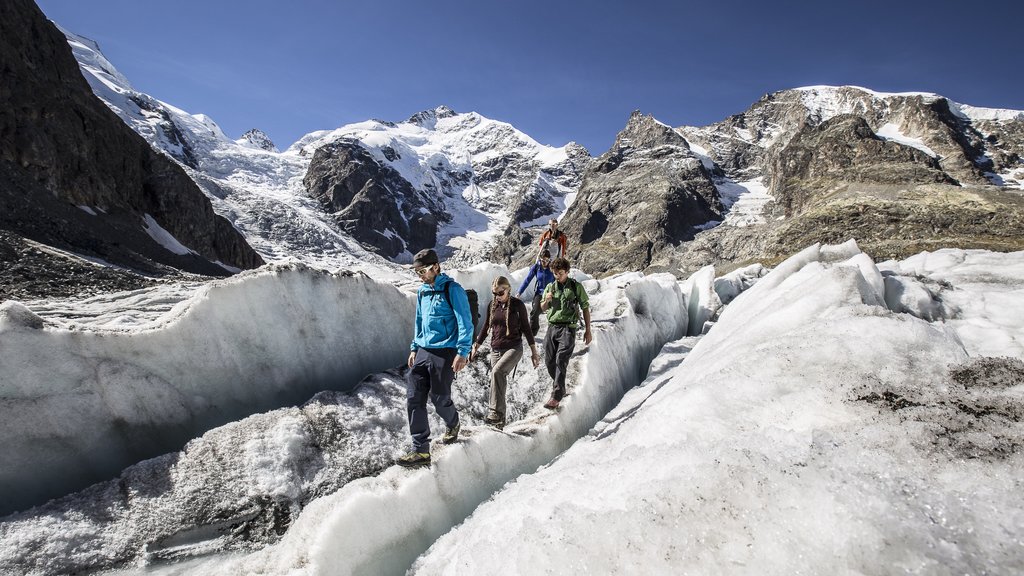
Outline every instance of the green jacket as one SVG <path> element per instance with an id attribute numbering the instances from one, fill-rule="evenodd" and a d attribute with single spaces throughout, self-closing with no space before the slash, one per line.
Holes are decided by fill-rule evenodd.
<path id="1" fill-rule="evenodd" d="M 557 281 L 551 282 L 545 289 L 543 298 L 546 298 L 548 293 L 554 294 L 546 311 L 548 324 L 569 324 L 574 325 L 578 324 L 580 316 L 580 309 L 589 310 L 589 298 L 582 284 L 569 277 L 563 287 Z"/>

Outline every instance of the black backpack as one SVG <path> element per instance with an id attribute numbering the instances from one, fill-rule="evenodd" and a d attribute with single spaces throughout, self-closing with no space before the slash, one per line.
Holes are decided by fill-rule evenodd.
<path id="1" fill-rule="evenodd" d="M 473 329 L 472 331 L 474 338 L 480 315 L 479 313 L 478 298 L 477 292 L 473 289 L 465 289 L 470 310 Z M 443 294 L 450 308 L 454 310 L 449 292 L 449 288 L 453 281 L 445 284 L 444 289 L 440 291 L 432 290 L 422 291 L 418 293 L 418 298 L 425 294 L 430 295 L 439 293 Z"/>

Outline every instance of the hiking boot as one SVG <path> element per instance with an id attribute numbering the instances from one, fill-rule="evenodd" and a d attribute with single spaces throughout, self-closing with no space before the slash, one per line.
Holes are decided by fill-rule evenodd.
<path id="1" fill-rule="evenodd" d="M 460 429 L 460 424 L 457 424 L 453 427 L 448 429 L 444 435 L 442 439 L 444 444 L 451 444 L 457 441 Z"/>
<path id="2" fill-rule="evenodd" d="M 489 416 L 484 419 L 485 424 L 493 427 L 499 430 L 503 429 L 505 423 L 504 418 L 500 417 L 493 417 Z"/>
<path id="3" fill-rule="evenodd" d="M 429 466 L 431 462 L 431 457 L 429 453 L 411 452 L 394 460 L 398 465 L 409 468 L 425 466 Z"/>
<path id="4" fill-rule="evenodd" d="M 553 410 L 558 408 L 560 402 L 556 399 L 552 398 L 550 398 L 544 405 L 545 408 Z"/>

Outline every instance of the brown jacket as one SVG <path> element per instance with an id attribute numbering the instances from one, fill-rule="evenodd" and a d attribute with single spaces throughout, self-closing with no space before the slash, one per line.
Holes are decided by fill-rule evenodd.
<path id="1" fill-rule="evenodd" d="M 491 336 L 491 350 L 505 350 L 521 347 L 521 339 L 525 336 L 531 346 L 535 344 L 534 336 L 529 324 L 529 316 L 525 305 L 519 298 L 511 297 L 506 305 L 493 301 L 487 308 L 486 317 L 475 343 L 479 345 L 483 344 L 489 332 Z M 507 316 L 511 308 L 511 317 Z"/>

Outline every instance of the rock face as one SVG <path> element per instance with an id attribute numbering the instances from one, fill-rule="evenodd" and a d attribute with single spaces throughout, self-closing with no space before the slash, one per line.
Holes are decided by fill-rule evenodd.
<path id="1" fill-rule="evenodd" d="M 393 258 L 405 251 L 412 253 L 435 246 L 437 240 L 439 217 L 447 216 L 443 206 L 434 198 L 418 191 L 394 169 L 378 161 L 355 139 L 343 139 L 320 147 L 315 152 L 304 182 L 311 195 L 325 206 L 328 212 L 332 213 L 339 227 L 358 240 L 386 257 Z"/>
<path id="2" fill-rule="evenodd" d="M 692 239 L 704 224 L 722 219 L 723 206 L 710 174 L 682 137 L 671 128 L 635 111 L 624 130 L 620 132 L 612 149 L 596 159 L 583 176 L 579 194 L 559 225 L 568 236 L 570 261 L 593 274 L 645 269 L 662 250 Z"/>
<path id="3" fill-rule="evenodd" d="M 800 213 L 812 199 L 823 194 L 837 181 L 895 184 L 936 183 L 957 184 L 954 179 L 942 171 L 938 159 L 919 149 L 879 138 L 862 117 L 854 115 L 839 115 L 818 125 L 805 124 L 773 159 L 770 169 L 771 190 L 787 217 Z"/>
<path id="4" fill-rule="evenodd" d="M 0 227 L 30 239 L 146 272 L 162 273 L 170 269 L 224 276 L 232 269 L 257 267 L 263 261 L 228 221 L 215 215 L 208 199 L 173 161 L 158 153 L 98 101 L 83 78 L 63 35 L 28 0 L 17 0 L 0 5 L 0 68 L 4 75 L 0 87 L 0 215 Z"/>

